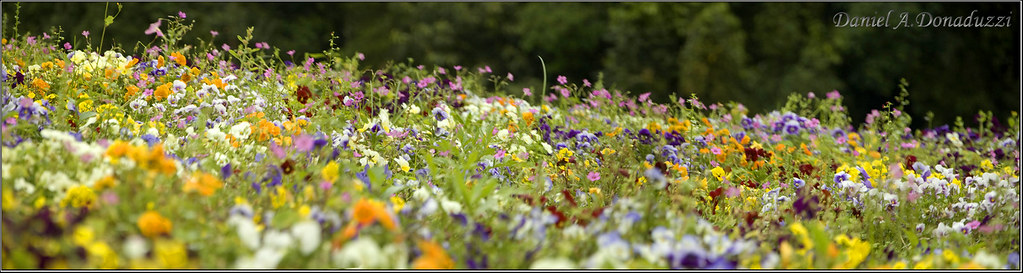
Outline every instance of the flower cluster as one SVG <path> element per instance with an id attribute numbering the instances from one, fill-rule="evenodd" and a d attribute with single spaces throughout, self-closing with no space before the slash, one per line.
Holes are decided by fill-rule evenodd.
<path id="1" fill-rule="evenodd" d="M 289 268 L 697 268 L 873 268 L 1019 268 L 1020 129 L 1015 112 L 1007 124 L 981 111 L 974 128 L 960 124 L 913 130 L 901 103 L 872 112 L 863 126 L 850 124 L 837 90 L 824 97 L 793 95 L 783 109 L 752 114 L 740 103 L 707 103 L 693 97 L 654 103 L 648 93 L 635 96 L 597 81 L 559 76 L 543 98 L 530 96 L 544 87 L 526 86 L 523 98 L 503 90 L 515 77 L 490 67 L 434 67 L 403 62 L 376 69 L 361 67 L 362 53 L 344 57 L 333 48 L 319 58 L 282 61 L 270 44 L 241 37 L 239 43 L 182 48 L 172 39 L 187 30 L 182 12 L 158 20 L 145 31 L 163 43 L 138 54 L 59 46 L 57 38 L 20 37 L 4 41 L 2 115 L 4 268 Z"/>

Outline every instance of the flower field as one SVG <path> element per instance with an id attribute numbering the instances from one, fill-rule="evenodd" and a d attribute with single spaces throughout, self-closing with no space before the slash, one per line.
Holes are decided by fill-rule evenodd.
<path id="1" fill-rule="evenodd" d="M 690 268 L 794 269 L 807 268 L 1020 269 L 1020 127 L 1017 114 L 1001 119 L 982 111 L 975 119 L 917 130 L 907 128 L 912 118 L 904 112 L 910 87 L 903 81 L 901 94 L 866 117 L 865 124 L 852 124 L 838 90 L 792 95 L 784 107 L 767 113 L 750 113 L 739 102 L 704 102 L 695 97 L 676 98 L 664 105 L 648 100 L 649 93 L 633 95 L 600 80 L 552 76 L 549 85 L 512 90 L 513 73 L 497 73 L 490 67 L 444 67 L 403 62 L 378 68 L 360 67 L 363 55 L 344 56 L 334 49 L 303 57 L 247 36 L 228 43 L 185 43 L 178 38 L 189 29 L 183 13 L 157 20 L 147 31 L 155 41 L 138 43 L 136 56 L 121 48 L 101 52 L 54 32 L 3 39 L 2 240 L 3 268 Z"/>

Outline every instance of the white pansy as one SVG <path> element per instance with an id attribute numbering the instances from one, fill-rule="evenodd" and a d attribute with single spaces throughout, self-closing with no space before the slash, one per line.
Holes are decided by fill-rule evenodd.
<path id="1" fill-rule="evenodd" d="M 359 238 L 351 242 L 345 244 L 341 250 L 334 252 L 331 258 L 334 266 L 344 268 L 378 268 L 388 266 L 385 256 L 381 252 L 380 248 L 372 238 L 367 236 L 360 236 Z"/>
<path id="2" fill-rule="evenodd" d="M 228 221 L 228 226 L 235 226 L 237 234 L 242 243 L 251 250 L 257 249 L 260 245 L 260 234 L 255 224 L 249 219 L 240 215 L 232 215 Z"/>
<path id="3" fill-rule="evenodd" d="M 574 269 L 578 266 L 571 260 L 567 258 L 562 257 L 560 258 L 545 258 L 538 260 L 531 265 L 530 269 Z"/>
<path id="4" fill-rule="evenodd" d="M 231 134 L 240 140 L 246 140 L 251 133 L 250 127 L 250 123 L 246 122 L 242 122 L 235 125 L 230 128 L 230 134 Z"/>
<path id="5" fill-rule="evenodd" d="M 302 222 L 296 223 L 292 228 L 292 236 L 297 239 L 300 252 L 305 255 L 312 253 L 320 245 L 321 235 L 320 225 L 314 221 L 307 220 Z"/>
<path id="6" fill-rule="evenodd" d="M 137 235 L 132 235 L 125 240 L 122 248 L 124 253 L 125 257 L 131 260 L 142 258 L 148 250 L 147 240 Z"/>

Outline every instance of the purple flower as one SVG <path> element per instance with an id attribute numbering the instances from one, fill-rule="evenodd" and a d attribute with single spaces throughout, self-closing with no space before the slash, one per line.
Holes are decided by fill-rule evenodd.
<path id="1" fill-rule="evenodd" d="M 598 172 L 590 172 L 587 176 L 587 178 L 591 181 L 596 181 L 600 179 L 600 173 Z"/>
<path id="2" fill-rule="evenodd" d="M 221 172 L 222 179 L 226 180 L 226 179 L 230 177 L 232 173 L 232 167 L 230 163 L 229 163 L 222 167 Z"/>
<path id="3" fill-rule="evenodd" d="M 186 13 L 185 13 L 181 11 L 179 11 L 178 14 L 179 17 L 182 18 L 186 18 Z"/>

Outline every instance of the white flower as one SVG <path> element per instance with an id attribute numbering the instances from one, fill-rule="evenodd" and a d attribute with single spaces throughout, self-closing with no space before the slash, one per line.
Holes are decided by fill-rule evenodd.
<path id="1" fill-rule="evenodd" d="M 242 122 L 240 123 L 235 125 L 230 128 L 230 133 L 234 136 L 240 140 L 246 140 L 250 134 L 251 132 L 250 128 L 250 124 L 247 122 Z"/>
<path id="2" fill-rule="evenodd" d="M 450 214 L 451 213 L 460 213 L 462 210 L 462 206 L 459 202 L 452 201 L 446 198 L 442 198 L 440 206 L 444 209 L 444 211 Z"/>
<path id="3" fill-rule="evenodd" d="M 175 80 L 172 85 L 172 90 L 176 92 L 180 92 L 184 90 L 186 88 L 186 84 L 183 82 L 179 80 Z"/>
<path id="4" fill-rule="evenodd" d="M 551 154 L 553 152 L 552 148 L 549 144 L 545 143 L 541 143 L 541 144 L 543 148 L 546 152 L 547 154 Z"/>
<path id="5" fill-rule="evenodd" d="M 26 182 L 24 178 L 19 177 L 15 180 L 14 185 L 14 189 L 20 191 L 22 191 L 30 195 L 35 192 L 36 188 L 33 184 Z M 6 168 L 5 166 L 5 170 L 6 172 Z"/>
<path id="6" fill-rule="evenodd" d="M 225 136 L 227 135 L 219 130 L 219 125 L 221 124 L 216 124 L 212 128 L 207 130 L 206 133 L 206 137 L 210 140 L 215 141 L 213 142 L 224 140 Z"/>
<path id="7" fill-rule="evenodd" d="M 123 247 L 123 252 L 126 257 L 131 260 L 135 259 L 142 258 L 148 250 L 147 241 L 143 238 L 136 235 L 132 235 L 125 240 Z"/>
<path id="8" fill-rule="evenodd" d="M 272 269 L 277 267 L 277 265 L 284 256 L 286 252 L 265 247 L 260 249 L 251 257 L 240 258 L 236 262 L 236 268 L 243 269 Z"/>
<path id="9" fill-rule="evenodd" d="M 303 255 L 307 255 L 313 252 L 320 245 L 321 235 L 320 225 L 316 222 L 307 220 L 296 224 L 292 228 L 292 235 L 299 241 L 299 249 Z"/>
<path id="10" fill-rule="evenodd" d="M 257 249 L 260 245 L 259 231 L 253 221 L 241 215 L 232 215 L 227 224 L 236 228 L 237 235 L 244 245 L 248 247 L 251 251 Z"/>
<path id="11" fill-rule="evenodd" d="M 509 130 L 505 129 L 501 129 L 503 130 L 498 131 L 497 136 L 501 141 L 507 141 L 509 138 L 509 134 L 510 134 Z"/>
<path id="12" fill-rule="evenodd" d="M 562 257 L 560 258 L 545 258 L 538 260 L 531 265 L 530 269 L 574 269 L 578 266 L 571 260 L 567 258 Z"/>
<path id="13" fill-rule="evenodd" d="M 334 266 L 345 268 L 378 268 L 387 266 L 385 258 L 377 244 L 369 236 L 360 236 L 359 238 L 346 244 L 340 251 L 336 251 L 331 257 Z"/>
<path id="14" fill-rule="evenodd" d="M 288 233 L 286 233 L 274 230 L 270 230 L 264 233 L 264 238 L 263 242 L 265 247 L 269 247 L 273 249 L 286 250 L 291 246 L 293 239 Z"/>
<path id="15" fill-rule="evenodd" d="M 974 257 L 972 261 L 977 264 L 989 269 L 998 269 L 1005 264 L 998 256 L 987 253 L 985 250 L 979 250 L 977 254 Z"/>

